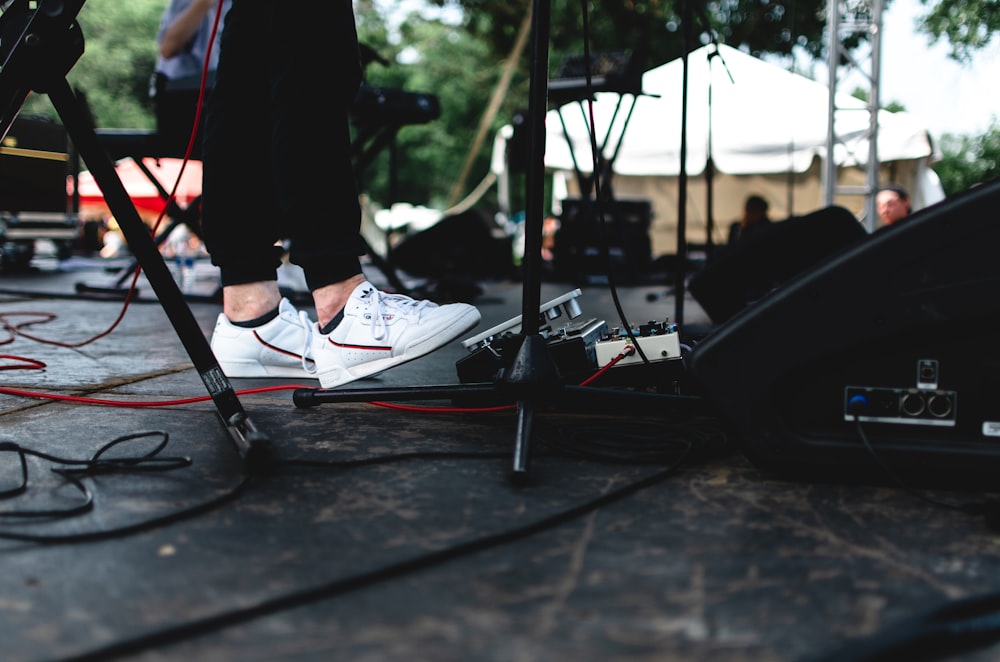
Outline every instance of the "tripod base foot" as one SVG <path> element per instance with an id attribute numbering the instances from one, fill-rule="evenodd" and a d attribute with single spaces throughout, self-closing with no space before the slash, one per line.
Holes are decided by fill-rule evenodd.
<path id="1" fill-rule="evenodd" d="M 258 429 L 244 412 L 235 416 L 233 421 L 225 422 L 228 431 L 233 439 L 243 460 L 245 469 L 248 475 L 255 476 L 262 476 L 270 474 L 275 465 L 275 455 L 273 446 L 269 437 Z"/>

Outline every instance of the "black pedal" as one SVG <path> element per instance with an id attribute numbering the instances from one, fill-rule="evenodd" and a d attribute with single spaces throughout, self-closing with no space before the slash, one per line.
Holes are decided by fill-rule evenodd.
<path id="1" fill-rule="evenodd" d="M 582 313 L 576 299 L 582 295 L 581 289 L 574 289 L 540 305 L 539 310 L 540 321 L 538 332 L 547 342 L 547 347 L 554 364 L 562 377 L 570 379 L 583 378 L 593 373 L 597 366 L 595 348 L 597 340 L 608 333 L 605 322 L 594 319 L 575 321 Z M 481 383 L 495 380 L 502 369 L 509 368 L 519 350 L 523 337 L 521 330 L 522 319 L 519 315 L 462 342 L 463 346 L 470 351 L 470 355 L 456 362 L 459 378 L 464 383 Z M 553 328 L 550 321 L 558 319 L 564 315 L 571 320 L 561 327 Z"/>
<path id="2" fill-rule="evenodd" d="M 542 335 L 546 338 L 549 353 L 561 376 L 572 381 L 577 377 L 582 379 L 593 373 L 596 368 L 595 342 L 608 332 L 606 322 L 594 319 L 580 322 L 569 323 L 555 330 L 543 328 Z M 509 368 L 519 348 L 522 335 L 506 332 L 472 350 L 469 356 L 459 359 L 456 363 L 459 380 L 463 383 L 481 383 L 495 380 L 502 369 Z"/>
<path id="3" fill-rule="evenodd" d="M 478 383 L 495 381 L 500 370 L 509 366 L 512 359 L 517 350 L 521 337 L 513 334 L 507 334 L 492 340 L 487 344 L 474 349 L 469 355 L 460 359 L 455 363 L 460 383 Z"/>

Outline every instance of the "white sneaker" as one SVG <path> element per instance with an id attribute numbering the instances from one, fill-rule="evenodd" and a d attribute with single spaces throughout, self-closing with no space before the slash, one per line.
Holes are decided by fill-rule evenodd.
<path id="1" fill-rule="evenodd" d="M 317 325 L 313 325 L 312 353 L 316 363 L 316 374 L 323 388 L 333 388 L 380 372 L 420 357 L 447 344 L 475 326 L 481 319 L 480 312 L 472 305 L 461 303 L 441 305 L 425 300 L 416 300 L 404 295 L 383 293 L 370 283 L 364 282 L 353 291 L 344 310 L 344 318 L 331 333 L 323 336 Z"/>
<path id="2" fill-rule="evenodd" d="M 252 328 L 235 326 L 222 313 L 218 317 L 210 344 L 212 350 L 224 374 L 232 378 L 254 377 L 315 378 L 311 347 L 312 323 L 307 314 L 296 309 L 287 299 L 283 298 L 280 303 L 278 316 L 265 324 Z"/>

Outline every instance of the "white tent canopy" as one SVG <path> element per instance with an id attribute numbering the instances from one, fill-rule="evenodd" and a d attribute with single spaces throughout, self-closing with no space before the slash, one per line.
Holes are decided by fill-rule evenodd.
<path id="1" fill-rule="evenodd" d="M 719 171 L 731 174 L 806 172 L 815 157 L 823 157 L 826 151 L 829 89 L 824 85 L 727 46 L 716 47 L 710 44 L 688 55 L 687 174 L 700 175 L 705 169 L 711 137 L 713 162 Z M 614 162 L 616 173 L 624 175 L 677 175 L 680 171 L 680 146 L 684 64 L 681 58 L 647 71 L 643 76 L 643 94 L 636 99 L 635 110 L 625 126 L 630 98 L 626 98 L 609 134 L 613 143 L 625 131 L 621 150 Z M 547 140 L 545 164 L 552 169 L 569 170 L 574 166 L 558 114 L 562 113 L 575 155 L 582 171 L 590 172 L 592 159 L 588 129 L 578 103 L 572 103 L 549 112 L 546 123 Z M 835 131 L 839 144 L 834 156 L 838 166 L 865 165 L 868 155 L 869 114 L 865 102 L 843 93 L 836 98 Z M 926 130 L 908 114 L 881 112 L 879 120 L 879 159 L 889 161 L 927 157 L 932 153 Z M 606 133 L 619 98 L 618 94 L 598 93 L 593 108 L 598 137 Z"/>
<path id="2" fill-rule="evenodd" d="M 694 179 L 704 175 L 710 151 L 716 174 L 716 209 L 726 223 L 738 216 L 746 193 L 761 190 L 770 198 L 773 218 L 809 212 L 823 206 L 819 183 L 820 161 L 825 158 L 828 131 L 829 87 L 725 45 L 708 45 L 689 54 L 687 64 L 687 110 L 686 174 Z M 597 93 L 592 108 L 597 141 L 605 160 L 613 159 L 612 188 L 618 198 L 624 194 L 652 199 L 656 218 L 674 220 L 677 211 L 655 197 L 664 189 L 664 179 L 679 176 L 681 138 L 684 61 L 679 58 L 644 73 L 641 96 Z M 878 158 L 885 175 L 880 180 L 896 179 L 911 189 L 916 209 L 944 197 L 926 167 L 934 153 L 928 133 L 910 114 L 879 112 Z M 576 195 L 573 172 L 591 173 L 593 166 L 589 125 L 590 104 L 573 102 L 547 112 L 545 167 L 566 174 L 570 195 Z M 869 152 L 870 121 L 866 103 L 848 95 L 836 96 L 834 156 L 840 183 L 863 184 Z M 704 232 L 704 212 L 697 197 L 688 212 L 689 230 Z M 494 171 L 503 174 L 506 130 L 499 134 L 494 153 Z M 835 201 L 859 214 L 863 212 L 864 199 L 840 200 Z M 798 189 L 795 197 L 776 188 L 793 182 Z M 910 162 L 903 170 L 884 166 L 899 162 Z M 772 189 L 768 195 L 766 179 L 772 180 Z M 844 171 L 855 169 L 854 178 Z M 806 189 L 808 179 L 816 180 Z"/>

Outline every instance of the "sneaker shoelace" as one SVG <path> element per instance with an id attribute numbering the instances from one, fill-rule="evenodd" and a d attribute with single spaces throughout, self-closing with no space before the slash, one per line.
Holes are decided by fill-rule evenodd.
<path id="1" fill-rule="evenodd" d="M 304 328 L 303 341 L 303 347 L 301 353 L 301 363 L 304 371 L 308 374 L 312 374 L 316 373 L 315 362 L 308 358 L 308 353 L 311 352 L 312 338 L 312 323 L 307 313 L 303 311 L 298 311 L 299 324 Z"/>
<path id="2" fill-rule="evenodd" d="M 382 340 L 389 334 L 384 317 L 393 312 L 406 317 L 413 316 L 419 318 L 421 312 L 426 308 L 431 308 L 437 305 L 428 300 L 416 300 L 408 296 L 397 294 L 382 293 L 377 289 L 373 289 L 370 295 L 369 305 L 374 309 L 375 313 L 371 318 L 371 332 L 374 339 Z"/>

